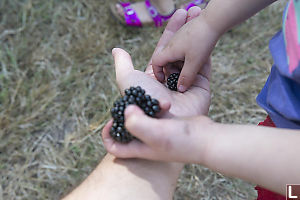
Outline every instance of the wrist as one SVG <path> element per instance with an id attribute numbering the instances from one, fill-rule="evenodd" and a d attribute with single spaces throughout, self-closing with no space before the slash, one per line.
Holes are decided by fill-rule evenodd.
<path id="1" fill-rule="evenodd" d="M 213 16 L 210 15 L 211 11 L 206 8 L 202 10 L 201 13 L 196 19 L 198 22 L 199 25 L 200 23 L 202 27 L 205 27 L 209 34 L 216 40 L 218 40 L 222 35 L 225 31 L 225 25 L 220 23 L 216 21 L 215 21 Z M 203 31 L 203 28 L 202 29 Z"/>
<path id="2" fill-rule="evenodd" d="M 208 8 L 206 8 L 202 10 L 201 16 L 201 20 L 206 24 L 207 28 L 215 39 L 216 38 L 217 41 L 228 29 L 229 28 L 226 23 L 222 22 L 219 21 L 215 19 L 214 14 L 210 14 L 213 12 Z"/>
<path id="3" fill-rule="evenodd" d="M 195 134 L 196 139 L 192 142 L 194 142 L 193 146 L 194 146 L 193 150 L 194 154 L 192 154 L 191 163 L 195 163 L 200 164 L 205 166 L 207 163 L 209 152 L 211 148 L 213 141 L 214 134 L 213 133 L 217 123 L 213 122 L 209 117 L 203 116 L 198 116 L 189 122 L 190 124 L 190 130 L 192 130 L 192 133 Z"/>

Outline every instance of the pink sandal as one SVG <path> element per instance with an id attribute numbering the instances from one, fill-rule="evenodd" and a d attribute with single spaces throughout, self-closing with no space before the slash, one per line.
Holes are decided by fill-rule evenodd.
<path id="1" fill-rule="evenodd" d="M 143 26 L 135 10 L 132 8 L 130 3 L 128 2 L 120 2 L 120 4 L 123 8 L 124 16 L 126 25 L 129 26 L 137 27 L 141 27 Z M 165 22 L 172 17 L 176 10 L 174 10 L 170 15 L 164 16 L 166 15 L 161 15 L 157 10 L 151 3 L 150 0 L 145 0 L 145 4 L 150 16 L 153 20 L 156 27 L 161 27 L 163 24 Z M 112 8 L 112 10 L 114 15 L 116 15 L 116 12 L 115 14 Z"/>
<path id="2" fill-rule="evenodd" d="M 197 6 L 201 7 L 199 6 L 203 5 L 205 7 L 207 4 L 208 3 L 204 1 L 206 0 L 194 0 L 190 2 L 190 4 L 189 2 L 185 8 L 187 11 L 192 7 Z"/>

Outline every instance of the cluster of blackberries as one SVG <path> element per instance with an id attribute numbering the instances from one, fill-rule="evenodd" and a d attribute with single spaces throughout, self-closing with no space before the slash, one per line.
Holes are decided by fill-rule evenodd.
<path id="1" fill-rule="evenodd" d="M 145 94 L 145 90 L 143 89 L 139 86 L 135 87 L 129 87 L 131 88 L 125 90 L 125 95 L 114 102 L 113 108 L 111 110 L 111 114 L 114 120 L 110 132 L 111 137 L 115 140 L 122 143 L 127 143 L 134 139 L 134 138 L 126 129 L 124 125 L 124 112 L 126 107 L 130 104 L 135 104 L 139 106 L 147 115 L 151 117 L 155 117 L 156 113 L 160 112 L 160 108 L 158 100 L 155 99 L 150 96 Z"/>
<path id="2" fill-rule="evenodd" d="M 170 90 L 177 91 L 177 85 L 179 77 L 179 73 L 173 73 L 168 77 L 167 81 L 167 85 Z"/>

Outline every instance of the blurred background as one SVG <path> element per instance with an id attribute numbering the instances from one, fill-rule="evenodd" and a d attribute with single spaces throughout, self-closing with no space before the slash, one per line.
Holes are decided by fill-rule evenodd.
<path id="1" fill-rule="evenodd" d="M 164 28 L 149 27 L 141 29 L 122 26 L 113 18 L 109 10 L 109 4 L 115 1 L 95 0 L 0 0 L 0 182 L 0 199 L 58 199 L 67 194 L 89 174 L 105 154 L 100 135 L 101 129 L 110 117 L 109 110 L 113 102 L 119 95 L 115 80 L 111 51 L 112 47 L 122 47 L 132 55 L 134 64 L 137 69 L 144 69 Z M 271 57 L 268 50 L 268 42 L 272 35 L 280 29 L 282 13 L 286 0 L 274 4 L 241 25 L 229 31 L 222 37 L 213 53 L 212 62 L 213 71 L 211 84 L 212 92 L 212 102 L 209 115 L 215 121 L 225 123 L 256 124 L 266 117 L 266 113 L 255 104 L 255 97 L 263 86 L 272 65 Z M 254 199 L 256 194 L 251 184 L 238 179 L 229 178 L 198 165 L 186 165 L 180 177 L 174 199 L 184 200 L 213 199 Z M 177 5 L 183 4 L 183 0 L 176 0 Z"/>

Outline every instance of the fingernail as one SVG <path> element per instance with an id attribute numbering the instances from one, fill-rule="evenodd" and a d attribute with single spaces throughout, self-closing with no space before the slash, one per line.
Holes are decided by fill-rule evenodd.
<path id="1" fill-rule="evenodd" d="M 184 85 L 180 85 L 178 88 L 178 91 L 183 93 L 184 92 L 186 91 L 186 87 Z"/>
<path id="2" fill-rule="evenodd" d="M 112 51 L 112 55 L 114 55 L 114 53 L 116 50 L 116 48 L 113 48 Z"/>

